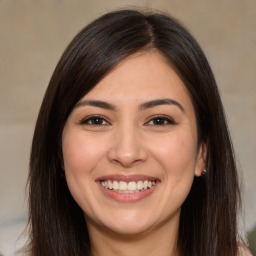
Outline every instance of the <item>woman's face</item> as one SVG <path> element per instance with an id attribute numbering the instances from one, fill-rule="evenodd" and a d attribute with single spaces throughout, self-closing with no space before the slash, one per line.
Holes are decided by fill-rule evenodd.
<path id="1" fill-rule="evenodd" d="M 124 60 L 80 100 L 69 116 L 64 128 L 62 139 L 64 166 L 68 186 L 73 197 L 84 212 L 89 231 L 96 226 L 122 234 L 134 234 L 152 230 L 169 225 L 178 225 L 181 206 L 189 192 L 195 175 L 199 176 L 204 168 L 204 145 L 197 145 L 197 131 L 195 115 L 190 97 L 183 83 L 164 57 L 155 51 L 135 53 Z"/>

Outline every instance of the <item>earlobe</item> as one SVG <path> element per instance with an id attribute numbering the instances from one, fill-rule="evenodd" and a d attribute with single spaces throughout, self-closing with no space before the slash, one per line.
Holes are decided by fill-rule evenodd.
<path id="1" fill-rule="evenodd" d="M 199 177 L 203 175 L 205 175 L 206 171 L 206 167 L 207 151 L 207 144 L 206 142 L 202 142 L 198 150 L 196 162 L 195 171 L 195 176 Z"/>

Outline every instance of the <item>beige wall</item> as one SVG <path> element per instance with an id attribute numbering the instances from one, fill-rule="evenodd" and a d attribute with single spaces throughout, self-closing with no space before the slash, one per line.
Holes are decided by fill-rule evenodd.
<path id="1" fill-rule="evenodd" d="M 23 229 L 26 217 L 25 190 L 25 185 L 28 169 L 29 150 L 34 126 L 38 110 L 45 90 L 54 68 L 63 50 L 74 35 L 91 20 L 106 12 L 117 8 L 129 6 L 145 6 L 167 11 L 182 21 L 196 37 L 207 55 L 217 79 L 226 110 L 239 163 L 243 173 L 245 186 L 244 191 L 245 215 L 247 230 L 253 227 L 256 223 L 256 135 L 256 2 L 252 0 L 243 1 L 233 0 L 213 1 L 199 0 L 190 1 L 178 0 L 158 0 L 152 1 L 140 0 L 136 1 L 128 0 L 33 0 L 0 0 L 0 160 L 1 164 L 0 171 L 0 250 L 4 251 L 6 255 L 12 255 L 15 240 L 19 232 Z"/>

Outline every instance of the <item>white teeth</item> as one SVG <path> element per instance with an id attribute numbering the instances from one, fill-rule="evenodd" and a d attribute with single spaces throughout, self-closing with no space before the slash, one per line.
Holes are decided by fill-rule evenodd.
<path id="1" fill-rule="evenodd" d="M 136 182 L 129 182 L 128 185 L 128 190 L 133 191 L 131 190 L 136 190 L 137 186 Z"/>
<path id="2" fill-rule="evenodd" d="M 108 188 L 111 189 L 113 188 L 113 185 L 111 181 L 109 179 L 108 182 Z"/>
<path id="3" fill-rule="evenodd" d="M 113 184 L 113 188 L 114 190 L 118 190 L 119 189 L 119 185 L 117 181 L 114 181 Z"/>
<path id="4" fill-rule="evenodd" d="M 137 184 L 137 189 L 140 190 L 144 188 L 144 184 L 143 181 L 138 181 Z"/>
<path id="5" fill-rule="evenodd" d="M 119 190 L 125 191 L 125 189 L 126 191 L 128 186 L 126 182 L 122 181 L 120 181 L 119 184 Z"/>
<path id="6" fill-rule="evenodd" d="M 148 181 L 146 179 L 144 182 L 144 189 L 147 189 L 148 183 Z"/>
<path id="7" fill-rule="evenodd" d="M 113 190 L 120 193 L 135 193 L 149 189 L 154 186 L 156 185 L 156 181 L 144 180 L 143 182 L 142 180 L 137 182 L 133 181 L 128 182 L 122 181 L 119 182 L 115 180 L 113 181 L 107 180 L 105 181 L 101 181 L 100 185 L 101 184 L 104 187 L 108 189 Z"/>

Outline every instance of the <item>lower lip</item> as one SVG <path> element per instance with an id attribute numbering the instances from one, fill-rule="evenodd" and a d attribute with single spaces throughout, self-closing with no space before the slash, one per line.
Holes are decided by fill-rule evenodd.
<path id="1" fill-rule="evenodd" d="M 158 184 L 157 182 L 156 185 L 152 187 L 151 188 L 140 192 L 130 193 L 119 193 L 115 191 L 104 188 L 100 183 L 99 186 L 102 192 L 108 197 L 116 201 L 121 202 L 136 202 L 144 199 L 150 196 L 156 188 Z"/>

